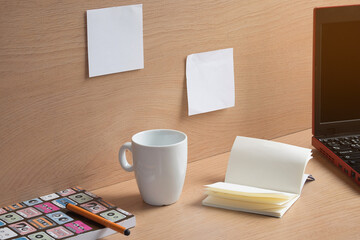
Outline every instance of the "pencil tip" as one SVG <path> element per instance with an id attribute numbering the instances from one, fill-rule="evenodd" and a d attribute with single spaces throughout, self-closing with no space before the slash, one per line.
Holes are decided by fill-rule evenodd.
<path id="1" fill-rule="evenodd" d="M 124 231 L 124 235 L 128 236 L 129 234 L 130 236 L 130 231 L 131 230 L 127 229 Z"/>

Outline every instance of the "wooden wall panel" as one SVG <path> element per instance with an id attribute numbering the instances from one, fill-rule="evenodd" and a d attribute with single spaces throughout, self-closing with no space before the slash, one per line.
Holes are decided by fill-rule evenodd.
<path id="1" fill-rule="evenodd" d="M 228 151 L 236 135 L 241 135 L 264 138 L 272 138 L 311 127 L 311 66 L 312 36 L 312 10 L 314 6 L 354 3 L 359 1 L 292 1 L 270 0 L 241 1 L 199 0 L 168 1 L 154 0 L 143 2 L 145 69 L 88 79 L 86 29 L 86 10 L 91 9 L 141 3 L 140 1 L 90 0 L 38 1 L 2 0 L 0 7 L 0 134 L 0 203 L 4 204 L 25 199 L 35 195 L 56 191 L 71 185 L 79 185 L 92 189 L 133 178 L 133 174 L 123 172 L 117 162 L 117 153 L 120 146 L 138 131 L 155 128 L 172 128 L 187 132 L 189 139 L 189 162 Z M 188 54 L 234 47 L 236 98 L 236 106 L 229 109 L 188 117 L 185 77 L 185 59 Z"/>

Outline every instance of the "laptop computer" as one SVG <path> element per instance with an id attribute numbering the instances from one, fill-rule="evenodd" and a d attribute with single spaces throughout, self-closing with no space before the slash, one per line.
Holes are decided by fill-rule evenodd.
<path id="1" fill-rule="evenodd" d="M 327 7 L 314 9 L 314 31 L 313 54 L 313 106 L 312 145 L 321 152 L 337 166 L 342 171 L 360 185 L 360 5 L 353 6 Z"/>

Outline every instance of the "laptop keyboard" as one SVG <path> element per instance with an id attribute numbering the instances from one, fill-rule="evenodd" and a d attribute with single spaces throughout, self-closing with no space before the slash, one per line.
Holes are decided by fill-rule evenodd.
<path id="1" fill-rule="evenodd" d="M 319 139 L 320 143 L 321 142 L 331 150 L 355 170 L 360 173 L 360 136 L 349 136 L 349 137 L 327 138 Z"/>

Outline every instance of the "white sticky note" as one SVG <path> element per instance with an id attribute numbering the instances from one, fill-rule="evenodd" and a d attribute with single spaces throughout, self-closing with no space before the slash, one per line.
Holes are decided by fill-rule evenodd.
<path id="1" fill-rule="evenodd" d="M 144 67 L 143 40 L 143 27 L 142 4 L 137 5 L 133 5 L 107 8 L 91 10 L 87 10 L 87 22 L 88 50 L 89 76 L 91 77 L 145 68 Z"/>
<path id="2" fill-rule="evenodd" d="M 188 105 L 188 114 L 193 115 L 218 110 L 235 106 L 234 68 L 233 57 L 233 48 L 226 49 L 194 54 L 187 56 L 186 70 Z"/>

